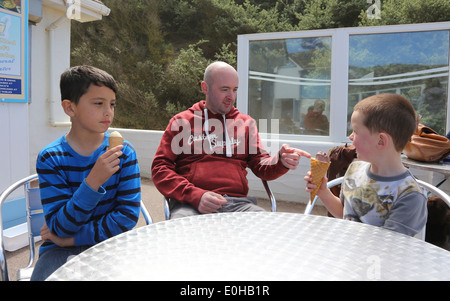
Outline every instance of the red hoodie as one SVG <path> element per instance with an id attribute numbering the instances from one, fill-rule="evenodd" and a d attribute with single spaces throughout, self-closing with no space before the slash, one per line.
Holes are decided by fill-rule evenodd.
<path id="1" fill-rule="evenodd" d="M 241 113 L 234 107 L 224 116 L 205 109 L 205 101 L 200 101 L 187 110 L 176 115 L 171 119 L 164 133 L 152 164 L 152 180 L 159 191 L 165 196 L 183 203 L 188 203 L 197 209 L 202 195 L 208 191 L 213 191 L 222 195 L 245 197 L 249 191 L 246 167 L 251 169 L 255 175 L 265 180 L 274 180 L 288 171 L 278 159 L 278 155 L 271 157 L 261 143 L 255 122 L 250 116 Z"/>

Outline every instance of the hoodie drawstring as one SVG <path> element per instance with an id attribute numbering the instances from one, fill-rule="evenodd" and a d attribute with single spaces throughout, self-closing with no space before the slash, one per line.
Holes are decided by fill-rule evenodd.
<path id="1" fill-rule="evenodd" d="M 225 132 L 226 146 L 226 155 L 227 157 L 231 157 L 232 155 L 231 147 L 231 143 L 230 139 L 228 135 L 225 116 L 223 113 L 222 115 L 224 123 Z M 207 108 L 204 109 L 205 119 L 204 126 L 204 130 L 207 136 L 209 143 L 211 152 L 213 152 L 213 149 L 209 132 L 208 128 L 209 128 L 208 116 L 208 112 Z"/>
<path id="2" fill-rule="evenodd" d="M 226 155 L 227 157 L 231 157 L 232 156 L 231 149 L 231 143 L 227 130 L 225 115 L 222 115 L 224 123 L 225 130 L 226 144 Z"/>

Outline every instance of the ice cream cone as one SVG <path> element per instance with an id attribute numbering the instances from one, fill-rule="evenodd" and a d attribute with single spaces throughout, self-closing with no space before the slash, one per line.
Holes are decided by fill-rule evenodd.
<path id="1" fill-rule="evenodd" d="M 311 203 L 312 203 L 320 187 L 323 177 L 325 176 L 330 164 L 332 163 L 328 162 L 323 162 L 316 159 L 315 158 L 311 158 L 311 170 L 312 184 L 318 185 L 317 186 L 310 194 L 310 199 Z"/>
<path id="2" fill-rule="evenodd" d="M 111 133 L 109 137 L 109 149 L 110 149 L 116 146 L 124 144 L 123 143 L 124 139 L 119 132 L 115 131 Z"/>

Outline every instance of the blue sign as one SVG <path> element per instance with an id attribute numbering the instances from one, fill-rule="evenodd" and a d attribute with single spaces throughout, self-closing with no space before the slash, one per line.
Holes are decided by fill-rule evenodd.
<path id="1" fill-rule="evenodd" d="M 0 78 L 0 93 L 5 94 L 21 94 L 21 87 L 22 81 L 18 79 L 10 78 Z"/>
<path id="2" fill-rule="evenodd" d="M 19 102 L 28 103 L 28 54 L 28 1 L 20 0 L 0 0 L 0 102 Z"/>

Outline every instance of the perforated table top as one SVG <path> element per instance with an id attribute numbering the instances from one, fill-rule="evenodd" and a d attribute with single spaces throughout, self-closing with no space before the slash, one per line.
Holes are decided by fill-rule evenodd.
<path id="1" fill-rule="evenodd" d="M 450 280 L 450 252 L 420 240 L 377 227 L 349 221 L 320 216 L 285 213 L 255 213 L 231 213 L 203 215 L 161 222 L 135 229 L 112 238 L 93 247 L 75 257 L 52 274 L 47 280 L 253 280 Z"/>

